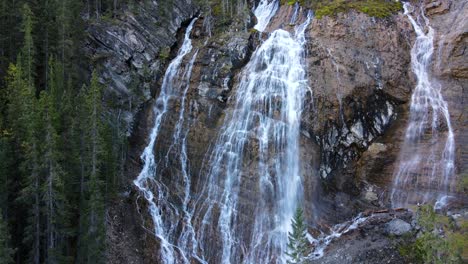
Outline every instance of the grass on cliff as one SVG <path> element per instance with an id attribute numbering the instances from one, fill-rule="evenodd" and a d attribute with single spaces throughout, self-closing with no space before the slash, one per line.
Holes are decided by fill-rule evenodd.
<path id="1" fill-rule="evenodd" d="M 449 217 L 436 213 L 431 206 L 426 205 L 418 208 L 417 215 L 417 219 L 421 229 L 416 240 L 412 243 L 400 246 L 399 250 L 401 255 L 405 257 L 410 263 L 432 263 L 436 264 L 449 263 L 464 263 L 468 258 L 468 222 L 462 220 L 457 224 Z"/>
<path id="2" fill-rule="evenodd" d="M 366 14 L 370 16 L 375 17 L 382 18 L 387 17 L 401 10 L 402 10 L 402 3 L 391 0 L 281 0 L 281 4 L 287 4 L 292 5 L 299 1 L 301 6 L 305 6 L 315 11 L 315 17 L 319 19 L 325 16 L 334 16 L 342 12 L 346 12 L 352 9 Z"/>

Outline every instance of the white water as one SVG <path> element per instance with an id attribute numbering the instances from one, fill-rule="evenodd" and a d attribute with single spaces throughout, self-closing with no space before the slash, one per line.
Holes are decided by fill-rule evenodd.
<path id="1" fill-rule="evenodd" d="M 190 188 L 189 178 L 187 173 L 186 162 L 185 141 L 185 136 L 182 140 L 182 151 L 181 160 L 183 175 L 185 181 L 186 193 L 183 199 L 183 206 L 182 210 L 183 216 L 185 222 L 183 236 L 176 240 L 180 243 L 174 244 L 175 239 L 173 238 L 176 226 L 166 223 L 171 221 L 169 219 L 172 213 L 179 217 L 180 212 L 168 202 L 167 191 L 157 174 L 158 170 L 154 154 L 154 147 L 159 134 L 163 118 L 168 111 L 169 103 L 171 98 L 180 96 L 180 87 L 176 85 L 175 81 L 176 77 L 180 74 L 181 64 L 184 57 L 191 52 L 192 46 L 190 35 L 191 31 L 196 19 L 193 19 L 186 31 L 183 43 L 175 59 L 171 61 L 166 71 L 161 89 L 160 94 L 156 101 L 154 109 L 154 125 L 151 131 L 149 142 L 141 156 L 144 165 L 142 170 L 134 183 L 141 192 L 147 201 L 148 205 L 148 209 L 152 219 L 154 227 L 154 234 L 160 242 L 161 246 L 161 262 L 169 264 L 176 263 L 180 263 L 179 259 L 183 259 L 183 263 L 190 263 L 187 257 L 189 242 L 196 243 L 193 235 L 190 235 L 192 227 L 191 224 L 191 212 L 187 210 L 188 196 L 188 191 Z M 179 121 L 176 127 L 176 133 L 180 135 L 175 137 L 176 144 L 180 137 L 181 126 L 183 125 L 183 114 L 186 94 L 192 66 L 194 61 L 195 54 L 184 73 L 186 82 L 185 90 L 183 91 L 181 103 L 181 112 Z"/>
<path id="2" fill-rule="evenodd" d="M 259 31 L 262 32 L 265 30 L 269 23 L 271 19 L 275 14 L 279 7 L 279 1 L 277 0 L 261 0 L 258 6 L 254 11 L 254 13 L 257 19 L 257 23 L 254 28 Z"/>
<path id="3" fill-rule="evenodd" d="M 392 207 L 400 207 L 418 203 L 435 203 L 436 207 L 443 207 L 448 199 L 449 194 L 453 187 L 454 178 L 454 169 L 455 147 L 454 136 L 450 120 L 450 116 L 447 102 L 443 99 L 440 86 L 437 81 L 430 76 L 430 67 L 434 50 L 434 30 L 430 25 L 422 10 L 420 17 L 415 18 L 411 15 L 413 7 L 408 3 L 404 3 L 405 14 L 412 24 L 416 34 L 416 40 L 411 52 L 411 60 L 412 70 L 417 79 L 417 84 L 413 92 L 411 102 L 409 123 L 406 132 L 399 165 L 395 173 L 394 183 L 391 197 Z"/>
<path id="4" fill-rule="evenodd" d="M 353 230 L 358 229 L 359 225 L 366 221 L 369 217 L 362 217 L 359 213 L 359 215 L 350 221 L 349 221 L 333 226 L 330 231 L 330 234 L 326 235 L 327 234 L 323 234 L 316 239 L 309 239 L 311 243 L 314 247 L 314 251 L 308 255 L 308 259 L 318 259 L 323 257 L 325 250 L 332 241 Z"/>
<path id="5" fill-rule="evenodd" d="M 280 29 L 272 32 L 270 36 L 254 53 L 242 73 L 240 82 L 232 99 L 232 112 L 228 113 L 208 162 L 209 166 L 208 177 L 198 212 L 203 220 L 198 235 L 199 242 L 213 239 L 213 230 L 219 238 L 220 255 L 218 263 L 286 263 L 285 255 L 287 236 L 293 215 L 302 198 L 302 189 L 299 152 L 300 120 L 304 97 L 312 90 L 308 87 L 304 63 L 304 45 L 306 41 L 304 33 L 312 18 L 310 12 L 305 22 L 297 27 L 294 35 Z M 253 189 L 255 197 L 250 211 L 244 211 L 239 206 L 240 190 Z M 253 227 L 248 227 L 245 218 L 255 219 Z M 201 247 L 203 252 L 211 249 Z M 251 241 L 250 245 L 244 242 Z"/>
<path id="6" fill-rule="evenodd" d="M 300 8 L 299 2 L 296 2 L 294 5 L 294 10 L 293 15 L 292 15 L 289 23 L 290 25 L 294 25 L 296 22 L 297 21 Z"/>

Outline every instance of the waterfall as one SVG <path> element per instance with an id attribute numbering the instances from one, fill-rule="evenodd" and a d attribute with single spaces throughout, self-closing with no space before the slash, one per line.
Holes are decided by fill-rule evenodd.
<path id="1" fill-rule="evenodd" d="M 300 120 L 304 100 L 311 91 L 307 83 L 304 58 L 305 31 L 312 18 L 313 13 L 309 12 L 306 21 L 295 28 L 295 34 L 279 29 L 271 33 L 269 37 L 255 52 L 241 74 L 240 81 L 230 102 L 230 107 L 208 161 L 207 179 L 197 206 L 197 217 L 202 219 L 197 241 L 217 241 L 202 247 L 201 251 L 206 252 L 217 246 L 219 250 L 217 263 L 286 263 L 285 253 L 288 233 L 293 215 L 303 196 L 299 154 Z"/>
<path id="2" fill-rule="evenodd" d="M 261 0 L 258 6 L 254 11 L 255 16 L 256 16 L 258 21 L 254 28 L 259 31 L 262 32 L 265 30 L 269 23 L 271 19 L 275 14 L 279 7 L 279 1 L 275 0 Z"/>
<path id="3" fill-rule="evenodd" d="M 299 2 L 297 2 L 294 4 L 294 8 L 293 15 L 291 17 L 289 24 L 292 25 L 294 25 L 295 24 L 297 19 L 298 19 L 299 9 L 300 11 L 300 6 Z"/>
<path id="4" fill-rule="evenodd" d="M 190 263 L 186 255 L 189 241 L 196 244 L 194 237 L 190 235 L 191 225 L 191 213 L 187 208 L 190 183 L 186 165 L 186 146 L 185 144 L 186 134 L 181 138 L 184 111 L 185 97 L 189 84 L 191 71 L 196 54 L 196 52 L 182 75 L 185 82 L 185 88 L 181 96 L 180 93 L 180 88 L 175 81 L 180 75 L 182 61 L 186 55 L 192 51 L 192 43 L 190 38 L 190 34 L 194 24 L 197 19 L 192 20 L 187 29 L 184 37 L 184 41 L 175 59 L 172 60 L 167 69 L 163 81 L 159 97 L 156 100 L 154 108 L 154 125 L 151 131 L 149 142 L 142 154 L 141 158 L 144 163 L 143 168 L 134 183 L 143 195 L 147 202 L 148 209 L 152 219 L 154 227 L 154 234 L 160 242 L 162 263 L 180 263 L 178 256 L 179 253 L 184 263 Z M 164 117 L 168 111 L 170 99 L 175 97 L 181 97 L 181 108 L 179 117 L 179 121 L 176 126 L 174 138 L 174 144 L 171 148 L 181 144 L 181 154 L 180 156 L 183 176 L 186 189 L 183 199 L 182 214 L 185 222 L 183 235 L 177 240 L 173 238 L 176 231 L 175 227 L 170 218 L 170 211 L 178 217 L 181 213 L 167 201 L 167 189 L 159 179 L 158 171 L 156 159 L 154 153 L 154 147 L 160 131 L 162 122 Z M 163 214 L 162 208 L 168 209 Z"/>
<path id="5" fill-rule="evenodd" d="M 411 51 L 411 62 L 412 70 L 418 81 L 411 98 L 410 115 L 398 167 L 395 172 L 393 188 L 391 195 L 392 206 L 397 207 L 420 203 L 435 203 L 436 208 L 443 207 L 448 198 L 453 186 L 455 149 L 454 136 L 447 102 L 442 97 L 440 84 L 430 76 L 430 67 L 434 50 L 433 42 L 435 34 L 421 8 L 421 16 L 415 19 L 411 15 L 413 7 L 408 3 L 404 3 L 405 14 L 411 22 L 416 34 L 416 40 Z"/>

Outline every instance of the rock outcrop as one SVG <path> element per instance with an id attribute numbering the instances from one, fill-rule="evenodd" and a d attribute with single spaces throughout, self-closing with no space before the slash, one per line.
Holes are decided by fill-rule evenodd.
<path id="1" fill-rule="evenodd" d="M 380 204 L 373 196 L 368 195 L 362 199 L 357 199 L 365 189 L 374 188 L 369 179 L 375 175 L 362 169 L 357 162 L 369 148 L 375 153 L 375 142 L 395 126 L 399 126 L 399 121 L 410 96 L 413 83 L 408 72 L 411 28 L 405 21 L 401 13 L 385 19 L 373 18 L 363 14 L 352 11 L 347 13 L 339 14 L 335 17 L 326 17 L 313 22 L 309 31 L 307 58 L 310 82 L 314 95 L 313 107 L 304 115 L 303 128 L 312 138 L 320 148 L 319 152 L 321 157 L 319 173 L 329 196 L 325 200 L 331 201 L 334 214 L 336 220 L 341 213 L 345 218 L 354 215 L 365 206 Z M 375 161 L 367 155 L 370 163 Z M 385 155 L 390 153 L 386 150 Z"/>
<path id="2" fill-rule="evenodd" d="M 101 82 L 106 85 L 106 100 L 111 111 L 118 111 L 121 118 L 129 135 L 131 134 L 135 114 L 140 111 L 143 103 L 151 99 L 157 92 L 158 83 L 164 73 L 165 67 L 177 46 L 177 33 L 183 29 L 199 10 L 190 0 L 174 0 L 166 3 L 162 1 L 138 1 L 134 3 L 132 8 L 128 8 L 118 17 L 107 20 L 90 21 L 87 31 L 89 35 L 85 45 L 86 53 L 97 67 Z"/>
<path id="3" fill-rule="evenodd" d="M 338 239 L 331 242 L 325 252 L 324 257 L 306 262 L 312 264 L 353 264 L 357 263 L 364 264 L 373 264 L 382 262 L 394 264 L 406 263 L 406 260 L 399 254 L 399 247 L 405 243 L 409 243 L 413 240 L 410 235 L 404 236 L 396 236 L 388 233 L 388 225 L 392 226 L 396 223 L 404 223 L 405 233 L 416 233 L 415 227 L 407 223 L 412 221 L 412 213 L 404 211 L 402 212 L 389 212 L 372 214 L 362 223 L 355 229 L 345 234 Z"/>

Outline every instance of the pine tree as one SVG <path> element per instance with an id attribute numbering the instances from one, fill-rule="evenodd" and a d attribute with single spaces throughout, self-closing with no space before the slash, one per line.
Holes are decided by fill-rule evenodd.
<path id="1" fill-rule="evenodd" d="M 18 62 L 16 67 L 11 67 L 10 80 L 8 89 L 9 93 L 9 119 L 18 144 L 21 149 L 22 161 L 21 168 L 21 172 L 23 176 L 23 187 L 18 199 L 25 207 L 29 209 L 27 222 L 27 226 L 25 227 L 23 240 L 26 246 L 30 250 L 29 259 L 29 263 L 40 264 L 43 247 L 42 249 L 41 232 L 42 234 L 41 217 L 41 206 L 40 187 L 41 183 L 40 168 L 40 138 L 42 126 L 37 105 L 37 100 L 35 95 L 36 91 L 34 84 L 35 69 L 34 65 L 35 57 L 35 49 L 32 36 L 33 18 L 33 13 L 26 3 L 22 10 L 23 23 L 22 24 L 22 30 L 24 34 L 24 43 L 18 58 Z"/>
<path id="2" fill-rule="evenodd" d="M 82 157 L 83 155 L 82 165 L 84 172 L 81 182 L 85 197 L 84 202 L 85 206 L 80 214 L 81 218 L 82 231 L 80 241 L 80 262 L 86 263 L 104 263 L 105 237 L 105 202 L 103 194 L 103 183 L 102 170 L 104 166 L 103 159 L 104 142 L 103 138 L 102 107 L 102 88 L 98 80 L 97 73 L 93 72 L 90 86 L 86 91 L 84 97 L 82 127 L 83 139 L 82 137 L 83 150 Z"/>
<path id="3" fill-rule="evenodd" d="M 21 61 L 21 65 L 26 80 L 29 87 L 33 87 L 34 83 L 35 71 L 35 59 L 36 51 L 34 43 L 32 31 L 33 31 L 33 26 L 34 16 L 32 11 L 28 4 L 24 4 L 22 10 L 22 24 L 21 29 L 24 34 L 24 40 L 23 47 L 21 51 L 22 56 L 23 60 Z"/>
<path id="4" fill-rule="evenodd" d="M 298 208 L 295 213 L 294 217 L 292 220 L 292 234 L 290 231 L 288 234 L 288 246 L 287 244 L 288 249 L 286 253 L 290 258 L 287 263 L 294 264 L 303 263 L 306 256 L 307 251 L 309 247 L 309 244 L 306 236 L 307 234 L 307 230 L 304 218 L 302 209 Z"/>
<path id="5" fill-rule="evenodd" d="M 101 142 L 95 150 L 96 177 L 93 184 L 91 180 L 92 156 L 91 131 L 88 126 L 91 112 L 87 110 L 85 117 L 78 117 L 77 110 L 83 108 L 76 98 L 77 92 L 85 79 L 83 68 L 87 63 L 86 58 L 80 55 L 80 45 L 84 38 L 84 25 L 81 15 L 83 1 L 67 0 L 0 0 L 0 84 L 0 208 L 3 212 L 4 221 L 11 225 L 12 243 L 18 250 L 16 261 L 22 263 L 51 263 L 55 262 L 70 263 L 68 257 L 76 254 L 77 235 L 75 229 L 78 225 L 80 214 L 89 219 L 88 211 L 95 212 L 99 219 L 94 226 L 99 230 L 105 230 L 98 225 L 104 225 L 105 185 L 104 179 L 112 173 L 107 164 L 107 146 Z M 96 134 L 98 139 L 107 138 L 102 129 L 102 110 L 97 109 L 99 133 Z M 84 172 L 80 174 L 80 141 L 83 137 Z M 81 211 L 68 205 L 78 203 L 82 199 Z M 80 175 L 84 175 L 84 184 L 79 184 Z M 91 206 L 91 200 L 99 201 Z M 102 104 L 100 95 L 97 104 Z M 85 132 L 81 133 L 81 126 Z"/>
<path id="6" fill-rule="evenodd" d="M 7 224 L 4 220 L 2 214 L 1 210 L 0 213 L 0 264 L 7 264 L 14 263 L 13 259 L 13 255 L 15 251 L 11 246 L 10 237 Z"/>
<path id="7" fill-rule="evenodd" d="M 62 166 L 61 157 L 63 152 L 60 148 L 59 136 L 57 132 L 57 128 L 59 124 L 60 113 L 59 100 L 62 97 L 59 86 L 61 82 L 55 81 L 57 75 L 54 61 L 52 59 L 49 65 L 49 90 L 42 91 L 40 96 L 39 103 L 41 114 L 41 122 L 44 127 L 44 132 L 42 135 L 42 144 L 41 148 L 43 152 L 41 163 L 41 170 L 44 174 L 44 181 L 41 189 L 43 200 L 46 223 L 45 226 L 45 235 L 47 243 L 46 263 L 55 263 L 64 258 L 64 243 L 66 235 L 65 228 L 68 224 L 68 212 L 67 199 L 65 194 L 64 179 L 66 172 Z"/>

